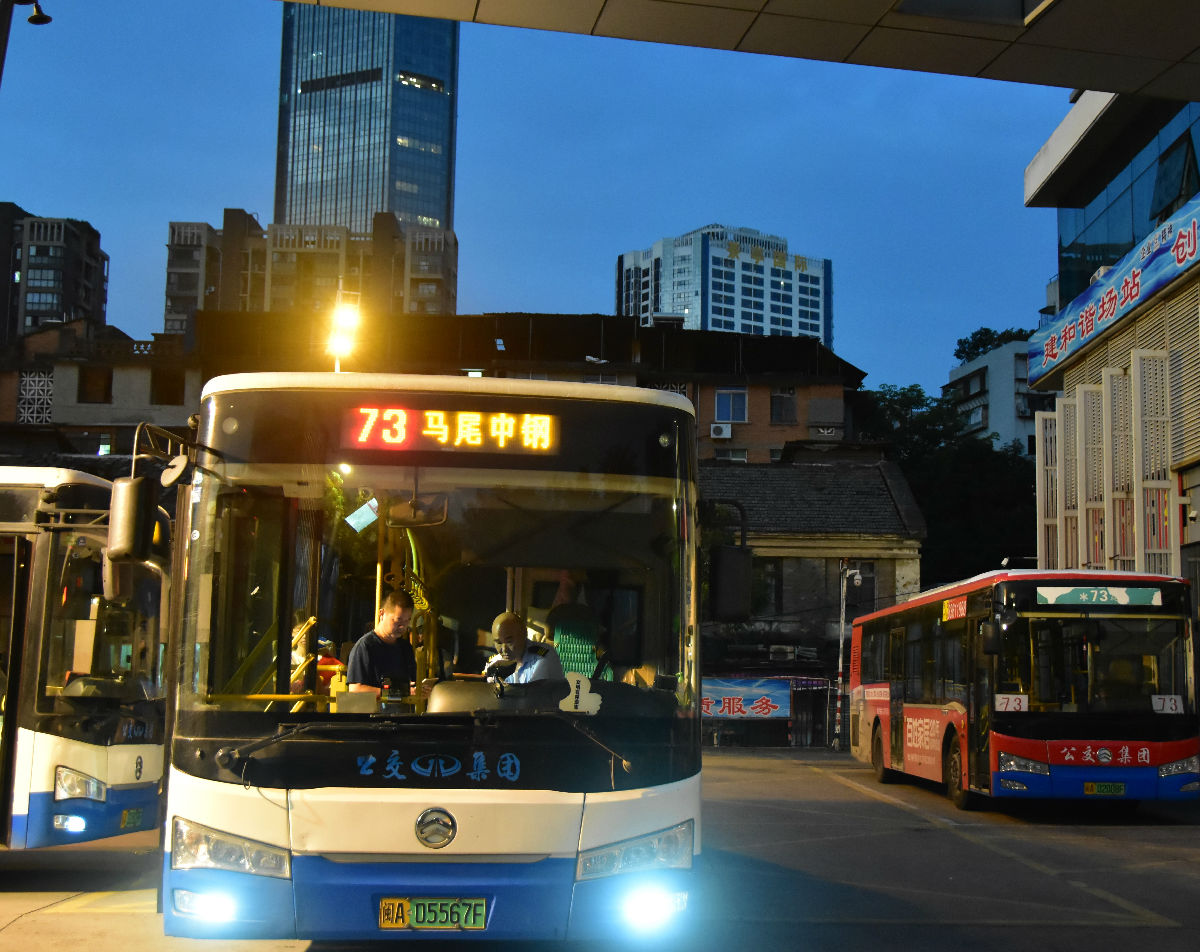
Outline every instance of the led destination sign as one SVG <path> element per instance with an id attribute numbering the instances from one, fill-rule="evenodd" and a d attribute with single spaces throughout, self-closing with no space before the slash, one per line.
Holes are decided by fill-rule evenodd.
<path id="1" fill-rule="evenodd" d="M 549 455 L 558 452 L 559 422 L 555 415 L 500 410 L 488 411 L 449 409 L 415 409 L 381 406 L 356 406 L 346 410 L 343 417 L 342 438 L 344 447 L 376 450 L 423 451 L 435 450 L 474 451 L 495 453 Z"/>

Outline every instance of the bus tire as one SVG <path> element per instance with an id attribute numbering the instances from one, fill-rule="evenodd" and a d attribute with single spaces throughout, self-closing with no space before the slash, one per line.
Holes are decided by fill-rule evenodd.
<path id="1" fill-rule="evenodd" d="M 885 767 L 883 761 L 883 749 L 881 731 L 877 723 L 872 731 L 871 752 L 871 763 L 874 776 L 878 783 L 885 784 L 893 782 L 895 778 L 894 772 L 890 769 Z"/>
<path id="2" fill-rule="evenodd" d="M 955 734 L 951 734 L 943 756 L 943 774 L 947 795 L 955 807 L 960 810 L 971 810 L 974 804 L 974 798 L 970 791 L 964 786 L 963 779 L 961 746 L 958 738 Z"/>

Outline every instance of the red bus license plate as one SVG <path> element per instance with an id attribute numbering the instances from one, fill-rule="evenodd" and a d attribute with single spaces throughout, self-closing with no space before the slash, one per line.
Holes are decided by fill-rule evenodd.
<path id="1" fill-rule="evenodd" d="M 1125 794 L 1125 784 L 1121 782 L 1085 782 L 1084 787 L 1084 796 L 1110 797 L 1123 797 Z"/>
<path id="2" fill-rule="evenodd" d="M 379 929 L 400 929 L 483 930 L 486 926 L 486 900 L 482 898 L 385 897 L 380 900 L 379 911 Z"/>

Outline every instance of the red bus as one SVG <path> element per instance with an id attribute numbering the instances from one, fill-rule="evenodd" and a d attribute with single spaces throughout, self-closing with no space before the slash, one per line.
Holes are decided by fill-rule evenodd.
<path id="1" fill-rule="evenodd" d="M 1156 575 L 1073 570 L 996 571 L 919 594 L 905 603 L 853 620 L 849 683 L 850 741 L 854 757 L 872 764 L 877 780 L 887 782 L 901 773 L 943 783 L 956 807 L 967 809 L 976 796 L 1126 800 L 1182 800 L 1200 798 L 1200 720 L 1197 715 L 1193 636 L 1188 582 Z"/>

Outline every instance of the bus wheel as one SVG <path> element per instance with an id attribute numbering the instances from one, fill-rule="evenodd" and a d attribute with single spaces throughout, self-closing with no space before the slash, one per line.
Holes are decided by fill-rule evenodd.
<path id="1" fill-rule="evenodd" d="M 881 732 L 877 724 L 872 734 L 871 753 L 871 763 L 874 776 L 877 782 L 885 784 L 893 782 L 894 772 L 890 769 L 884 767 Z"/>
<path id="2" fill-rule="evenodd" d="M 943 759 L 943 774 L 948 797 L 957 809 L 968 810 L 973 807 L 973 798 L 971 792 L 964 787 L 962 776 L 962 764 L 961 747 L 957 736 L 952 735 Z"/>

